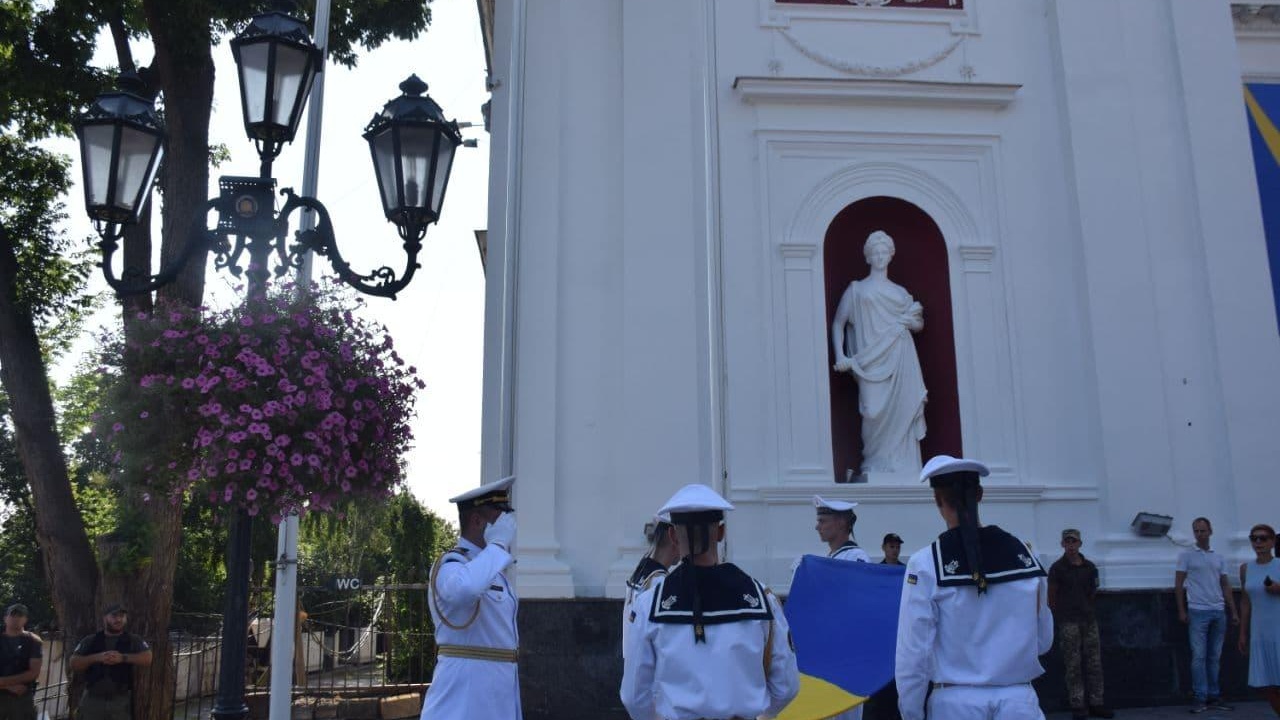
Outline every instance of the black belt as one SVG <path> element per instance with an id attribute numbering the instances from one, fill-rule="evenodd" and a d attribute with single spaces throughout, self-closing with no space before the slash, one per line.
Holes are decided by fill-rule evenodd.
<path id="1" fill-rule="evenodd" d="M 930 689 L 936 690 L 941 689 L 963 687 L 988 688 L 994 689 L 1010 687 L 1031 686 L 1030 682 L 1003 684 L 988 684 L 966 683 L 947 683 L 930 681 Z"/>

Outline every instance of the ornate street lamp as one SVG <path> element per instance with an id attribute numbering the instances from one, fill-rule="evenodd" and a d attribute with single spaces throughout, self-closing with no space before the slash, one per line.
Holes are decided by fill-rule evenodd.
<path id="1" fill-rule="evenodd" d="M 288 13 L 295 8 L 294 2 L 277 2 L 275 10 L 256 16 L 230 43 L 238 72 L 243 116 L 246 133 L 257 145 L 262 162 L 269 166 L 285 144 L 293 140 L 316 73 L 321 66 L 322 54 L 312 41 L 304 23 Z"/>
<path id="2" fill-rule="evenodd" d="M 414 75 L 399 85 L 404 95 L 387 103 L 382 111 L 370 121 L 363 136 L 369 143 L 386 218 L 396 223 L 406 240 L 415 236 L 429 224 L 438 219 L 455 151 L 462 141 L 458 124 L 445 120 L 441 108 L 428 96 L 422 97 L 429 86 Z"/>
<path id="3" fill-rule="evenodd" d="M 327 257 L 341 280 L 363 293 L 392 298 L 412 280 L 426 227 L 438 221 L 455 151 L 462 142 L 458 123 L 446 120 L 439 106 L 425 92 L 428 86 L 413 75 L 400 86 L 403 94 L 387 103 L 366 129 L 385 215 L 396 226 L 404 244 L 405 266 L 399 274 L 387 266 L 360 275 L 341 257 L 326 207 L 317 200 L 283 188 L 284 205 L 275 210 L 276 184 L 270 166 L 284 144 L 292 141 L 321 58 L 304 25 L 287 11 L 295 5 L 291 1 L 255 18 L 231 43 L 238 70 L 246 134 L 255 141 L 262 164 L 257 177 L 223 176 L 219 181 L 220 192 L 193 221 L 192 231 L 180 256 L 154 275 L 149 268 L 126 267 L 118 277 L 112 260 L 125 226 L 138 222 L 162 156 L 166 132 L 149 96 L 136 76 L 121 76 L 120 91 L 101 95 L 75 125 L 81 144 L 87 211 L 98 228 L 104 278 L 120 296 L 153 291 L 175 279 L 187 262 L 213 252 L 215 268 L 247 275 L 250 296 L 264 291 L 271 273 L 280 276 L 302 265 L 308 251 Z M 248 616 L 250 516 L 242 510 L 231 518 L 227 551 L 228 580 L 224 614 L 222 660 L 213 716 L 218 720 L 239 720 L 248 714 L 244 699 L 244 670 Z M 295 233 L 290 242 L 288 217 L 303 208 L 317 213 L 316 228 Z M 217 211 L 216 227 L 207 228 L 209 211 Z M 247 272 L 241 264 L 247 253 Z"/>
<path id="4" fill-rule="evenodd" d="M 164 125 L 154 108 L 154 101 L 137 73 L 123 73 L 118 80 L 118 91 L 101 94 L 74 125 L 80 143 L 87 213 L 104 236 L 118 239 L 123 225 L 137 222 L 140 213 L 149 197 L 149 191 L 162 157 L 165 137 Z"/>

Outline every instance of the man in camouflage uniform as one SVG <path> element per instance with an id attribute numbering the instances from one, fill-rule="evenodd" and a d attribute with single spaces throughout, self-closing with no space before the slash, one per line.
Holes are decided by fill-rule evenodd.
<path id="1" fill-rule="evenodd" d="M 1056 635 L 1063 654 L 1069 700 L 1075 720 L 1092 717 L 1111 718 L 1115 714 L 1104 706 L 1099 632 L 1095 614 L 1095 596 L 1100 583 L 1097 567 L 1080 553 L 1081 535 L 1077 529 L 1064 529 L 1062 533 L 1063 556 L 1050 567 L 1048 582 L 1048 603 L 1053 613 L 1056 625 Z M 1086 685 L 1088 702 L 1086 706 Z"/>

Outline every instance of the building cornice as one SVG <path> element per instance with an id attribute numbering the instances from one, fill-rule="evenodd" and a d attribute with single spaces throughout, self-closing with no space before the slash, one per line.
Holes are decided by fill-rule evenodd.
<path id="1" fill-rule="evenodd" d="M 907 104 L 914 105 L 1002 109 L 1012 102 L 1022 85 L 1015 84 L 972 83 L 852 78 L 803 78 L 740 76 L 733 81 L 733 87 L 745 101 L 756 103 L 785 102 L 818 102 L 831 103 L 876 102 L 884 104 Z"/>

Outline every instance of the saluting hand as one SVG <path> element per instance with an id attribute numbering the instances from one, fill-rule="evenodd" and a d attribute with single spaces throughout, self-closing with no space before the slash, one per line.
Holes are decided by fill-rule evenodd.
<path id="1" fill-rule="evenodd" d="M 516 535 L 516 521 L 514 513 L 505 512 L 492 523 L 486 527 L 484 535 L 487 544 L 496 544 L 509 552 Z"/>

